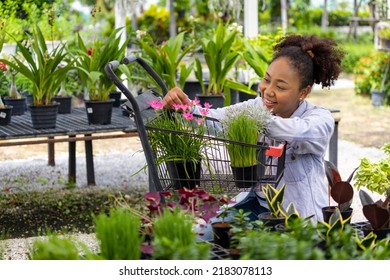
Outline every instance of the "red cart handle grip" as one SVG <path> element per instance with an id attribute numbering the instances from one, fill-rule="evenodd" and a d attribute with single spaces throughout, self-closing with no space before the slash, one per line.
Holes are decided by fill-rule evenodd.
<path id="1" fill-rule="evenodd" d="M 279 144 L 279 146 L 275 147 L 277 146 L 270 146 L 268 150 L 266 150 L 266 155 L 269 156 L 275 157 L 279 157 L 283 154 L 284 146 L 286 144 Z"/>

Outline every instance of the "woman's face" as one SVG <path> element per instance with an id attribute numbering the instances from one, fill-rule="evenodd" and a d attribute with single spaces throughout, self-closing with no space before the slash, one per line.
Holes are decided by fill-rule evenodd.
<path id="1" fill-rule="evenodd" d="M 307 95 L 312 87 L 308 86 L 302 90 L 299 90 L 300 86 L 300 78 L 297 72 L 290 66 L 288 58 L 284 57 L 281 57 L 270 64 L 259 86 L 264 105 L 268 110 L 272 111 L 274 115 L 285 118 L 289 118 L 298 107 L 300 103 Z"/>

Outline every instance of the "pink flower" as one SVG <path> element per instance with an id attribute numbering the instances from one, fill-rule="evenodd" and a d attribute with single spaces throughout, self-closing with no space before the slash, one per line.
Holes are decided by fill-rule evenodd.
<path id="1" fill-rule="evenodd" d="M 153 100 L 149 102 L 146 103 L 149 104 L 153 109 L 158 110 L 162 109 L 164 105 L 163 104 L 159 99 L 155 99 L 157 100 Z"/>
<path id="2" fill-rule="evenodd" d="M 180 108 L 184 111 L 187 111 L 189 109 L 188 105 L 180 104 Z"/>
<path id="3" fill-rule="evenodd" d="M 192 99 L 191 103 L 190 101 L 191 105 L 192 106 L 196 106 L 200 105 L 200 102 L 197 98 L 196 96 L 193 101 Z"/>
<path id="4" fill-rule="evenodd" d="M 204 108 L 209 109 L 213 106 L 213 105 L 207 102 L 204 103 Z"/>
<path id="5" fill-rule="evenodd" d="M 181 105 L 179 104 L 174 103 L 172 106 L 173 106 L 176 111 L 178 111 L 179 110 Z"/>
<path id="6" fill-rule="evenodd" d="M 208 113 L 209 112 L 207 108 L 204 108 L 200 109 L 200 111 L 201 115 L 206 116 Z"/>
<path id="7" fill-rule="evenodd" d="M 189 112 L 184 112 L 183 115 L 184 118 L 190 121 L 193 120 L 193 114 Z"/>
<path id="8" fill-rule="evenodd" d="M 161 199 L 160 194 L 159 192 L 149 192 L 145 194 L 144 197 L 147 201 L 153 202 L 160 203 Z"/>

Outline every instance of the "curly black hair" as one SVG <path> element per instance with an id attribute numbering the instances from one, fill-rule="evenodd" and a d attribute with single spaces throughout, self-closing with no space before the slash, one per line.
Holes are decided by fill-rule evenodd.
<path id="1" fill-rule="evenodd" d="M 314 83 L 319 84 L 324 88 L 328 88 L 333 85 L 342 70 L 341 64 L 344 53 L 337 45 L 337 43 L 331 39 L 325 38 L 320 38 L 313 35 L 309 36 L 293 35 L 288 35 L 283 38 L 273 47 L 274 55 L 271 62 L 281 57 L 287 57 L 302 79 L 301 80 L 301 89 L 309 85 L 312 86 Z"/>

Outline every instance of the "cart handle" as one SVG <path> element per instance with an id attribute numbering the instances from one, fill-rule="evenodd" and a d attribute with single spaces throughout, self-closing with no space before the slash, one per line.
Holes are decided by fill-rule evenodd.
<path id="1" fill-rule="evenodd" d="M 168 91 L 168 90 L 164 82 L 161 78 L 151 66 L 143 59 L 133 54 L 132 54 L 128 56 L 124 58 L 123 58 L 122 62 L 127 65 L 135 61 L 141 65 L 146 71 L 158 84 L 160 86 L 164 96 L 165 96 Z"/>
<path id="2" fill-rule="evenodd" d="M 276 157 L 280 157 L 283 153 L 284 148 L 285 144 L 279 144 L 279 146 L 275 147 L 277 146 L 269 146 L 269 149 L 266 150 L 266 155 L 269 156 Z"/>
<path id="3" fill-rule="evenodd" d="M 133 106 L 134 113 L 134 117 L 139 136 L 141 140 L 149 171 L 150 178 L 153 182 L 153 185 L 156 191 L 162 191 L 163 189 L 160 180 L 158 180 L 158 173 L 157 168 L 153 161 L 153 153 L 150 145 L 146 145 L 148 139 L 145 126 L 143 122 L 138 104 L 135 99 L 135 98 L 128 89 L 124 85 L 114 72 L 114 70 L 121 64 L 117 61 L 112 61 L 107 63 L 105 67 L 105 71 L 108 76 L 113 82 L 126 96 Z"/>

